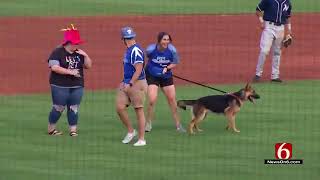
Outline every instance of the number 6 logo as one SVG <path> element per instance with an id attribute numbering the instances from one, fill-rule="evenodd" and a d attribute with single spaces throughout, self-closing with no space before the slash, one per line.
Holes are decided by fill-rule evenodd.
<path id="1" fill-rule="evenodd" d="M 292 144 L 290 143 L 276 143 L 275 146 L 275 155 L 276 159 L 290 159 L 292 156 Z"/>

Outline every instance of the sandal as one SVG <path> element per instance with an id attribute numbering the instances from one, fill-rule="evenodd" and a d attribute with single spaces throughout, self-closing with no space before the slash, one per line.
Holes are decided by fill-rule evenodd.
<path id="1" fill-rule="evenodd" d="M 64 134 L 62 132 L 55 129 L 53 131 L 49 132 L 48 131 L 48 135 L 54 136 L 58 136 Z"/>
<path id="2" fill-rule="evenodd" d="M 73 137 L 78 136 L 78 133 L 76 132 L 70 132 L 70 134 L 69 135 Z"/>

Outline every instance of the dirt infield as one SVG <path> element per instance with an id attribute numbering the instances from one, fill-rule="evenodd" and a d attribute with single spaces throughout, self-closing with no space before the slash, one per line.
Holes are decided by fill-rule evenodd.
<path id="1" fill-rule="evenodd" d="M 86 73 L 86 88 L 91 89 L 106 89 L 115 88 L 121 80 L 122 68 L 122 59 L 125 48 L 120 38 L 119 30 L 121 26 L 130 25 L 136 29 L 138 42 L 144 47 L 155 41 L 157 31 L 167 31 L 172 34 L 175 45 L 180 53 L 181 63 L 174 73 L 204 83 L 223 83 L 244 82 L 248 81 L 253 77 L 259 48 L 260 31 L 257 25 L 257 20 L 254 15 L 223 16 L 211 15 L 187 16 L 146 16 L 124 17 L 92 17 L 70 18 L 0 18 L 0 53 L 1 57 L 0 76 L 0 94 L 30 93 L 45 92 L 49 91 L 48 80 L 49 71 L 46 61 L 50 53 L 62 40 L 62 33 L 58 30 L 73 22 L 80 29 L 82 36 L 87 42 L 83 47 L 94 61 L 94 68 Z M 320 29 L 320 22 L 312 19 L 320 19 L 320 14 L 300 14 L 293 17 L 293 26 L 295 41 L 292 47 L 284 51 L 281 68 L 281 78 L 286 79 L 320 79 L 320 50 L 317 44 L 320 40 L 318 33 Z M 264 76 L 267 81 L 270 74 L 270 61 L 267 61 Z M 176 80 L 176 84 L 183 84 L 184 82 Z"/>

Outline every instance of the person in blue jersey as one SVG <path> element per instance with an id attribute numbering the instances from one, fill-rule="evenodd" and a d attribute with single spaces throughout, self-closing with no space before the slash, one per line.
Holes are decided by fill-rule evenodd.
<path id="1" fill-rule="evenodd" d="M 259 82 L 262 76 L 264 63 L 268 54 L 272 49 L 272 66 L 271 81 L 281 83 L 282 81 L 280 78 L 280 64 L 281 52 L 282 44 L 284 37 L 291 37 L 292 32 L 291 27 L 291 12 L 292 6 L 290 0 L 261 0 L 256 9 L 256 14 L 259 20 L 261 29 L 263 29 L 261 36 L 260 43 L 260 52 L 258 58 L 258 62 L 256 68 L 256 73 L 253 79 L 254 82 Z"/>
<path id="2" fill-rule="evenodd" d="M 146 132 L 150 132 L 152 128 L 152 121 L 154 117 L 154 110 L 157 99 L 158 91 L 159 86 L 165 95 L 168 103 L 170 107 L 175 123 L 176 130 L 179 132 L 185 132 L 185 130 L 182 126 L 180 120 L 177 110 L 175 87 L 173 82 L 172 71 L 179 63 L 180 59 L 176 49 L 173 45 L 171 35 L 165 32 L 160 32 L 157 37 L 157 43 L 149 45 L 146 50 L 146 53 L 148 58 L 148 62 L 145 68 L 146 70 L 146 75 L 148 86 L 148 104 L 147 113 L 146 124 L 145 128 Z"/>
<path id="3" fill-rule="evenodd" d="M 61 45 L 55 48 L 48 59 L 48 63 L 50 70 L 50 82 L 52 101 L 52 108 L 49 115 L 48 130 L 48 134 L 54 136 L 58 135 L 62 135 L 62 132 L 56 129 L 56 125 L 62 114 L 65 108 L 67 111 L 67 115 L 70 133 L 68 134 L 71 136 L 78 136 L 77 128 L 79 112 L 79 108 L 83 94 L 84 88 L 84 69 L 90 69 L 92 66 L 92 61 L 86 52 L 80 49 L 79 50 L 79 45 L 84 42 L 81 40 L 79 31 L 71 24 L 72 28 L 63 29 L 64 33 L 64 39 Z"/>
<path id="4" fill-rule="evenodd" d="M 122 143 L 126 144 L 130 143 L 138 133 L 138 140 L 133 146 L 146 146 L 146 141 L 144 137 L 145 129 L 145 117 L 143 108 L 145 95 L 147 91 L 147 83 L 145 78 L 144 65 L 144 55 L 143 51 L 140 47 L 135 40 L 136 34 L 131 27 L 125 27 L 121 29 L 121 37 L 124 43 L 127 48 L 124 55 L 123 64 L 123 68 L 124 76 L 119 88 L 116 99 L 116 109 L 120 119 L 124 125 L 127 129 L 127 135 L 123 138 Z M 130 105 L 132 105 L 135 111 L 138 123 L 138 132 L 134 129 L 128 117 L 127 108 Z"/>

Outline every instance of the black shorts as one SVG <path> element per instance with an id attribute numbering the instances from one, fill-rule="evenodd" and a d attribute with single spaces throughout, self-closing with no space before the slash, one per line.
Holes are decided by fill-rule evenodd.
<path id="1" fill-rule="evenodd" d="M 148 85 L 152 85 L 150 84 L 156 85 L 161 87 L 165 87 L 168 86 L 173 85 L 173 77 L 168 78 L 164 78 L 156 77 L 152 76 L 148 71 L 149 70 L 145 70 L 146 76 L 146 78 Z"/>

